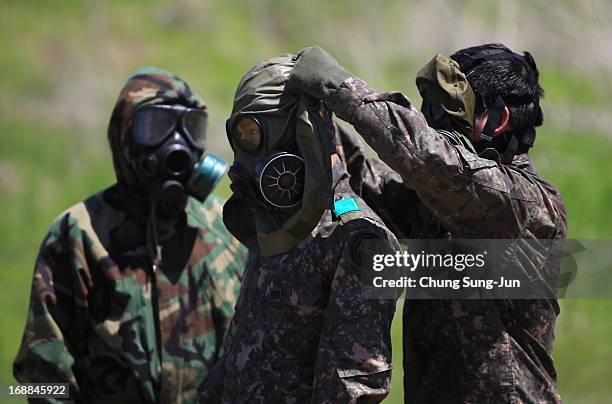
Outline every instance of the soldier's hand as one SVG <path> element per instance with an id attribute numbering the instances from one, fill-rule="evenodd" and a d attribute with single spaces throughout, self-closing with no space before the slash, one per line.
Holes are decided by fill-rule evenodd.
<path id="1" fill-rule="evenodd" d="M 326 95 L 340 86 L 345 79 L 353 75 L 338 64 L 339 63 L 323 49 L 317 46 L 304 48 L 297 56 L 296 63 L 287 82 L 286 88 L 299 91 L 307 94 L 318 99 L 325 99 Z"/>

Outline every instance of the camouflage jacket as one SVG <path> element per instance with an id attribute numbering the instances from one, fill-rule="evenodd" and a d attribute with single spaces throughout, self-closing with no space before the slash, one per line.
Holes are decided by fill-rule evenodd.
<path id="1" fill-rule="evenodd" d="M 351 123 L 387 165 L 365 157 L 362 149 L 344 133 L 345 158 L 352 177 L 351 184 L 398 235 L 404 237 L 504 238 L 517 240 L 517 249 L 529 256 L 531 252 L 519 240 L 563 239 L 566 234 L 566 213 L 560 196 L 554 188 L 538 176 L 526 155 L 518 156 L 511 165 L 503 165 L 493 159 L 480 156 L 448 139 L 428 126 L 424 117 L 402 93 L 376 93 L 358 78 L 349 78 L 327 98 L 327 102 L 339 117 Z M 551 355 L 555 321 L 560 309 L 555 299 L 502 301 L 480 300 L 448 300 L 406 301 L 404 313 L 405 402 L 470 402 L 560 402 L 556 387 L 556 375 Z"/>
<path id="2" fill-rule="evenodd" d="M 202 402 L 241 403 L 245 402 L 288 403 L 341 403 L 378 402 L 385 398 L 389 392 L 391 361 L 390 329 L 396 302 L 392 299 L 367 299 L 361 292 L 362 275 L 356 259 L 356 246 L 363 237 L 388 240 L 389 248 L 395 250 L 399 247 L 394 237 L 384 226 L 379 219 L 350 189 L 346 178 L 336 186 L 334 194 L 336 199 L 355 198 L 361 210 L 347 213 L 335 218 L 328 209 L 310 236 L 287 253 L 269 257 L 263 257 L 253 253 L 249 257 L 236 310 L 224 348 L 225 354 L 223 361 L 216 365 L 202 388 Z"/>
<path id="3" fill-rule="evenodd" d="M 222 340 L 231 320 L 246 256 L 245 249 L 226 231 L 221 218 L 222 202 L 212 195 L 202 204 L 193 199 L 189 199 L 184 222 L 162 246 L 163 266 L 153 274 L 143 226 L 127 215 L 116 185 L 77 204 L 58 217 L 43 241 L 35 268 L 28 318 L 21 346 L 14 364 L 14 376 L 21 382 L 69 382 L 71 399 L 81 402 L 193 402 L 197 388 L 220 355 Z"/>

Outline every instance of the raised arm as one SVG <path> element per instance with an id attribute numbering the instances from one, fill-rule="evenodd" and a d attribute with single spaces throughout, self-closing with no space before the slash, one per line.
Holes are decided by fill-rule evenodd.
<path id="1" fill-rule="evenodd" d="M 413 238 L 423 225 L 418 207 L 419 201 L 417 193 L 403 184 L 402 178 L 378 158 L 367 156 L 366 147 L 358 135 L 352 133 L 337 125 L 336 136 L 336 142 L 338 153 L 345 165 L 346 170 L 350 176 L 350 186 L 376 213 L 384 222 L 389 229 L 399 238 Z"/>
<path id="2" fill-rule="evenodd" d="M 554 228 L 558 219 L 558 213 L 541 184 L 510 166 L 499 165 L 496 161 L 482 158 L 464 147 L 450 144 L 445 137 L 429 127 L 424 117 L 402 93 L 377 93 L 364 82 L 345 70 L 323 50 L 315 47 L 302 52 L 290 79 L 290 87 L 324 99 L 338 117 L 350 123 L 386 164 L 400 175 L 405 185 L 417 192 L 420 199 L 446 228 L 457 237 L 518 237 L 525 229 L 526 218 L 530 215 L 539 221 L 540 226 Z"/>

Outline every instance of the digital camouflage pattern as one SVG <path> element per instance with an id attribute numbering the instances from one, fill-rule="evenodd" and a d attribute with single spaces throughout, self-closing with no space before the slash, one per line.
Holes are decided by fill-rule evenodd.
<path id="1" fill-rule="evenodd" d="M 224 346 L 225 356 L 212 370 L 202 389 L 201 402 L 244 403 L 339 403 L 378 402 L 385 398 L 389 391 L 391 360 L 390 328 L 395 308 L 394 299 L 367 299 L 361 292 L 362 274 L 354 251 L 363 237 L 387 240 L 390 250 L 398 250 L 397 241 L 376 216 L 350 188 L 345 177 L 334 189 L 335 199 L 355 197 L 361 210 L 334 217 L 328 209 L 310 236 L 287 253 L 266 257 L 251 253 L 247 264 L 234 319 Z"/>
<path id="2" fill-rule="evenodd" d="M 424 238 L 448 237 L 459 238 L 495 238 L 516 239 L 515 254 L 535 262 L 538 254 L 546 255 L 547 251 L 534 251 L 522 240 L 565 239 L 567 226 L 565 209 L 560 195 L 551 185 L 540 178 L 525 154 L 516 156 L 512 164 L 502 165 L 496 152 L 478 156 L 455 138 L 438 132 L 429 127 L 424 117 L 402 93 L 377 93 L 359 79 L 351 77 L 338 87 L 328 90 L 326 101 L 339 117 L 349 122 L 387 165 L 365 157 L 363 146 L 346 132 L 340 132 L 346 164 L 352 175 L 351 184 L 399 237 Z M 554 327 L 559 308 L 556 299 L 503 301 L 479 300 L 406 300 L 404 314 L 405 400 L 409 403 L 433 402 L 498 403 L 561 402 L 556 387 L 556 374 L 552 358 Z"/>
<path id="3" fill-rule="evenodd" d="M 51 227 L 41 246 L 35 267 L 28 318 L 21 346 L 14 364 L 14 377 L 21 382 L 67 382 L 70 386 L 70 398 L 78 402 L 194 402 L 197 388 L 220 355 L 223 339 L 233 314 L 233 307 L 238 295 L 246 251 L 227 231 L 222 222 L 222 201 L 211 195 L 203 204 L 189 197 L 184 213 L 174 220 L 166 230 L 162 243 L 162 267 L 154 273 L 147 245 L 146 224 L 142 220 L 148 208 L 140 203 L 126 158 L 128 145 L 126 134 L 135 106 L 144 103 L 178 103 L 203 106 L 200 98 L 179 78 L 156 68 L 148 68 L 135 72 L 121 93 L 109 127 L 109 136 L 118 179 L 118 183 L 72 207 L 60 215 Z M 138 210 L 144 211 L 140 216 L 133 213 Z"/>

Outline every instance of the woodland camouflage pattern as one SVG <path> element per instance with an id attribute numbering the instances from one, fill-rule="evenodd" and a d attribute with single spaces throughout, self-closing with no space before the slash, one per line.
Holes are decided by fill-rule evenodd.
<path id="1" fill-rule="evenodd" d="M 197 388 L 220 355 L 222 342 L 232 316 L 247 251 L 226 231 L 222 222 L 222 201 L 211 195 L 203 204 L 190 198 L 183 214 L 167 229 L 162 246 L 163 266 L 153 275 L 146 243 L 145 225 L 133 211 L 146 210 L 139 202 L 143 199 L 135 194 L 134 178 L 126 159 L 128 143 L 126 133 L 135 107 L 147 103 L 175 103 L 203 107 L 201 99 L 178 77 L 155 68 L 148 68 L 135 72 L 121 92 L 109 128 L 109 139 L 113 154 L 118 183 L 70 208 L 59 216 L 44 239 L 36 262 L 28 318 L 21 346 L 14 364 L 14 377 L 21 382 L 67 382 L 70 386 L 70 398 L 78 402 L 194 402 Z"/>
<path id="2" fill-rule="evenodd" d="M 353 250 L 363 237 L 388 240 L 390 251 L 399 247 L 393 235 L 386 229 L 379 219 L 350 188 L 346 176 L 334 189 L 335 199 L 355 197 L 362 210 L 347 213 L 335 219 L 328 209 L 310 236 L 288 252 L 265 258 L 252 253 L 247 264 L 235 316 L 224 346 L 225 356 L 213 369 L 202 388 L 201 402 L 244 403 L 338 403 L 379 402 L 388 395 L 391 375 L 391 351 L 390 328 L 395 308 L 394 299 L 365 299 L 361 292 L 362 275 Z"/>
<path id="3" fill-rule="evenodd" d="M 450 237 L 459 238 L 494 238 L 515 239 L 516 257 L 523 256 L 531 259 L 547 251 L 532 251 L 524 240 L 565 239 L 567 226 L 565 209 L 558 191 L 538 176 L 526 154 L 517 156 L 511 165 L 500 165 L 497 153 L 478 156 L 467 148 L 430 128 L 424 117 L 402 93 L 377 93 L 359 79 L 351 77 L 329 92 L 326 101 L 338 116 L 352 124 L 385 163 L 365 158 L 363 145 L 344 131 L 340 133 L 346 164 L 352 175 L 351 184 L 399 237 L 422 238 Z M 409 403 L 499 403 L 561 402 L 556 390 L 556 374 L 552 358 L 554 327 L 559 308 L 556 299 L 500 301 L 446 300 L 406 301 L 404 313 L 405 400 Z"/>

